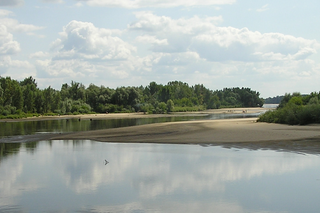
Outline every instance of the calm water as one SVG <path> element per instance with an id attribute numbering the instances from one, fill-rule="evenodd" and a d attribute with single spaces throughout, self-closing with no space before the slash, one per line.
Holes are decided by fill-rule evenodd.
<path id="1" fill-rule="evenodd" d="M 20 135 L 28 135 L 40 133 L 52 133 L 67 132 L 84 131 L 93 130 L 122 127 L 140 125 L 154 123 L 168 122 L 185 121 L 196 120 L 219 119 L 244 118 L 254 117 L 258 117 L 260 113 L 247 113 L 245 114 L 213 114 L 207 115 L 167 117 L 151 118 L 142 118 L 120 119 L 92 119 L 94 120 L 86 119 L 69 119 L 47 120 L 34 121 L 14 122 L 0 122 L 0 139 L 4 137 Z"/>
<path id="2" fill-rule="evenodd" d="M 50 132 L 54 133 L 61 132 L 67 132 L 84 131 L 93 130 L 122 127 L 140 125 L 154 123 L 167 122 L 171 122 L 180 121 L 208 119 L 207 115 L 202 116 L 190 116 L 170 117 L 148 118 L 117 119 L 92 119 L 94 120 L 86 119 L 69 119 L 47 120 L 30 121 L 20 122 L 0 122 L 0 137 L 19 135 L 27 135 L 39 133 L 46 133 Z"/>
<path id="3" fill-rule="evenodd" d="M 267 150 L 253 150 L 230 148 L 224 148 L 217 146 L 204 147 L 197 145 L 126 144 L 104 143 L 88 141 L 42 141 L 36 143 L 10 144 L 0 144 L 0 212 L 183 212 L 232 212 L 236 213 L 251 212 L 318 212 L 320 208 L 320 157 L 316 155 L 305 155 Z M 110 161 L 105 166 L 105 160 Z"/>

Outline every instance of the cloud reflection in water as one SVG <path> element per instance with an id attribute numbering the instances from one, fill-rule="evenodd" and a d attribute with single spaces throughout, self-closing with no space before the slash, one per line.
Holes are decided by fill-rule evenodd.
<path id="1" fill-rule="evenodd" d="M 48 202 L 49 199 L 61 199 L 60 207 L 52 205 L 47 210 L 62 210 L 58 208 L 75 211 L 103 212 L 107 211 L 118 212 L 132 212 L 136 210 L 146 211 L 187 212 L 201 211 L 206 212 L 215 211 L 226 212 L 245 212 L 251 208 L 259 212 L 255 205 L 249 206 L 250 191 L 259 193 L 254 200 L 262 203 L 266 209 L 269 205 L 265 199 L 271 196 L 279 196 L 277 189 L 266 193 L 263 184 L 280 184 L 283 177 L 289 176 L 293 179 L 306 171 L 314 172 L 314 168 L 319 168 L 320 160 L 317 155 L 301 155 L 290 153 L 270 151 L 256 151 L 227 149 L 219 147 L 204 147 L 196 145 L 129 144 L 103 143 L 87 141 L 53 141 L 52 143 L 46 142 L 41 142 L 34 148 L 34 152 L 26 152 L 22 149 L 15 155 L 0 161 L 0 210 L 9 205 L 23 205 L 30 195 Z M 30 203 L 23 208 L 38 210 L 35 206 Z M 261 179 L 267 181 L 255 183 Z M 105 166 L 105 159 L 110 162 Z M 243 188 L 250 186 L 251 183 L 253 188 Z M 241 194 L 247 198 L 241 198 Z M 260 186 L 262 191 L 258 191 Z"/>

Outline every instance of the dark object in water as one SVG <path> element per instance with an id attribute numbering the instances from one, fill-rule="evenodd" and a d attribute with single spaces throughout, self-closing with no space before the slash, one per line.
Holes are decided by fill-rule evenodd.
<path id="1" fill-rule="evenodd" d="M 107 165 L 109 163 L 106 159 L 105 161 L 105 165 Z"/>

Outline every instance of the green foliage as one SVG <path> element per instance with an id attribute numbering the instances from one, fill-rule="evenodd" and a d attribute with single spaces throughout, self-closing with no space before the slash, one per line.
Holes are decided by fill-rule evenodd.
<path id="1" fill-rule="evenodd" d="M 292 104 L 300 106 L 303 105 L 303 101 L 301 96 L 295 96 L 293 97 L 289 100 L 288 104 Z"/>
<path id="2" fill-rule="evenodd" d="M 285 95 L 277 109 L 273 111 L 269 111 L 259 117 L 258 121 L 261 122 L 278 123 L 294 125 L 304 125 L 314 123 L 320 123 L 320 105 L 318 99 L 319 94 L 313 93 L 307 96 L 303 96 L 299 93 L 295 93 L 293 94 L 285 94 Z"/>
<path id="3" fill-rule="evenodd" d="M 167 102 L 167 110 L 168 112 L 172 112 L 174 109 L 174 103 L 170 98 Z"/>
<path id="4" fill-rule="evenodd" d="M 318 97 L 313 97 L 309 99 L 308 104 L 311 105 L 315 104 L 315 105 L 319 104 L 319 100 Z"/>
<path id="5" fill-rule="evenodd" d="M 79 114 L 97 112 L 97 113 L 116 112 L 135 112 L 164 113 L 182 111 L 197 111 L 207 109 L 215 109 L 224 106 L 228 107 L 233 106 L 244 106 L 249 107 L 262 105 L 259 93 L 247 88 L 234 88 L 212 91 L 202 85 L 195 85 L 190 87 L 187 83 L 176 81 L 168 82 L 166 86 L 152 81 L 147 87 L 119 87 L 115 89 L 111 89 L 107 87 L 90 84 L 87 89 L 83 84 L 73 81 L 69 84 L 62 84 L 60 91 L 54 89 L 50 86 L 44 89 L 39 89 L 35 80 L 31 76 L 19 82 L 8 77 L 4 78 L 0 77 L 0 114 L 4 116 L 17 115 L 11 117 L 18 117 L 28 115 L 40 114 L 44 115 L 61 114 Z M 315 103 L 314 99 L 312 99 L 311 103 Z"/>
<path id="6" fill-rule="evenodd" d="M 202 111 L 206 109 L 203 105 L 199 105 L 199 106 L 186 107 L 182 107 L 176 106 L 173 110 L 173 112 L 193 112 Z"/>

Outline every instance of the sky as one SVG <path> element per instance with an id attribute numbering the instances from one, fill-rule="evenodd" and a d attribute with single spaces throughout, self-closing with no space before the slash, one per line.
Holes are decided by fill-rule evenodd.
<path id="1" fill-rule="evenodd" d="M 153 81 L 164 85 L 171 81 L 182 81 L 190 85 L 201 84 L 212 90 L 234 87 L 248 87 L 258 92 L 264 98 L 296 92 L 307 94 L 320 91 L 320 25 L 319 0 L 191 0 L 42 0 L 0 0 L 0 76 L 4 77 L 8 76 L 19 81 L 31 76 L 38 82 L 38 87 L 43 89 L 49 87 L 60 89 L 62 84 L 74 81 L 82 83 L 86 86 L 92 84 L 113 88 L 124 86 L 146 86 Z"/>

